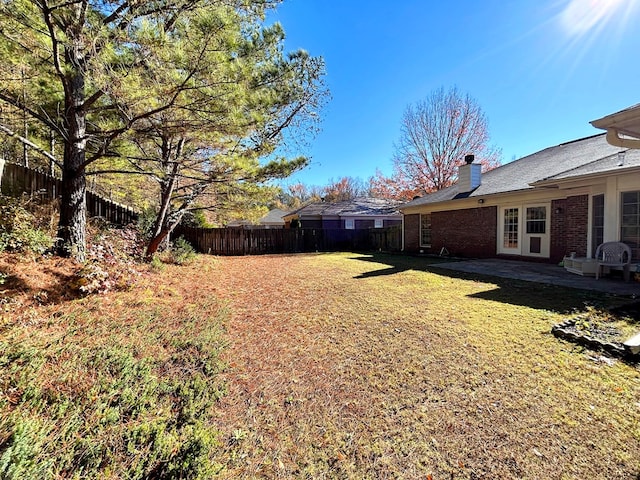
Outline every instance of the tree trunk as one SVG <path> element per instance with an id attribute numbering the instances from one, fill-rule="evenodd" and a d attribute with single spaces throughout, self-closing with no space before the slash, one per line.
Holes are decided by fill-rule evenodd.
<path id="1" fill-rule="evenodd" d="M 178 166 L 177 162 L 170 163 L 168 160 L 170 156 L 170 151 L 165 141 L 163 145 L 163 162 L 168 165 L 166 168 L 166 179 L 160 183 L 160 208 L 154 226 L 152 237 L 146 249 L 145 256 L 145 260 L 151 260 L 153 256 L 174 228 L 170 226 L 168 219 L 171 207 L 171 201 L 177 180 Z"/>
<path id="2" fill-rule="evenodd" d="M 158 250 L 162 242 L 166 240 L 173 229 L 168 227 L 164 227 L 151 239 L 147 247 L 145 254 L 145 260 L 152 260 L 153 256 Z"/>
<path id="3" fill-rule="evenodd" d="M 168 241 L 170 235 L 180 223 L 186 210 L 182 209 L 174 214 L 171 219 L 166 218 L 161 229 L 151 240 L 147 248 L 145 255 L 145 260 L 151 260 L 153 256 L 157 251 L 161 244 L 166 240 Z"/>
<path id="4" fill-rule="evenodd" d="M 65 142 L 62 178 L 62 192 L 60 218 L 58 226 L 58 232 L 57 253 L 64 256 L 71 256 L 83 263 L 86 259 L 86 179 L 84 165 L 86 154 L 86 113 L 83 108 L 85 97 L 85 77 L 80 43 L 78 40 L 65 49 L 65 58 L 67 65 L 71 67 L 65 77 L 65 119 L 68 137 Z"/>
<path id="5" fill-rule="evenodd" d="M 60 210 L 60 217 L 58 227 L 58 236 L 57 253 L 62 256 L 71 256 L 81 262 L 86 261 L 86 240 L 85 236 L 86 228 L 86 184 L 84 172 L 79 172 L 75 169 L 66 167 L 67 162 L 65 157 L 65 166 L 62 176 L 62 190 Z M 81 152 L 74 152 L 78 154 Z"/>

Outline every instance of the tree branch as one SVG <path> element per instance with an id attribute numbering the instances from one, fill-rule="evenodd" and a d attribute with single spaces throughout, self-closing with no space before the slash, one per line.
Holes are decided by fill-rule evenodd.
<path id="1" fill-rule="evenodd" d="M 58 159 L 50 153 L 27 139 L 16 133 L 9 128 L 4 125 L 0 124 L 0 130 L 9 136 L 15 138 L 25 145 L 27 145 L 34 150 L 38 152 L 53 162 L 59 167 L 62 168 L 62 163 L 58 161 Z"/>
<path id="2" fill-rule="evenodd" d="M 25 105 L 19 98 L 14 98 L 0 91 L 0 99 L 8 104 L 13 106 L 20 110 L 24 111 L 34 118 L 41 122 L 49 128 L 56 131 L 58 134 L 63 135 L 56 123 L 46 116 L 41 115 L 41 114 Z"/>

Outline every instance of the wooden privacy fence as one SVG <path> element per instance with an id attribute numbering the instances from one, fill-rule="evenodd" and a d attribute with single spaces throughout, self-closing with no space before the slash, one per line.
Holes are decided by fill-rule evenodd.
<path id="1" fill-rule="evenodd" d="M 209 229 L 186 227 L 177 227 L 173 234 L 173 239 L 182 236 L 200 252 L 221 255 L 245 255 L 325 251 L 399 251 L 401 247 L 401 227 L 353 230 L 330 229 L 262 229 L 224 228 Z M 61 194 L 61 180 L 41 172 L 14 163 L 4 162 L 0 158 L 0 186 L 3 195 L 18 196 L 25 193 L 31 196 L 46 199 L 57 199 Z M 86 197 L 88 216 L 101 217 L 114 224 L 125 225 L 137 222 L 138 212 L 87 190 Z"/>
<path id="2" fill-rule="evenodd" d="M 393 227 L 382 229 L 352 230 L 324 229 L 253 229 L 231 228 L 214 228 L 210 229 L 187 227 L 177 227 L 173 234 L 174 239 L 181 236 L 195 247 L 198 252 L 219 255 L 251 255 L 275 253 L 286 253 L 328 251 L 399 251 L 401 247 L 401 231 L 399 227 Z"/>
<path id="3" fill-rule="evenodd" d="M 18 164 L 6 162 L 3 169 L 0 164 L 0 185 L 2 194 L 15 197 L 24 194 L 45 199 L 57 199 L 62 193 L 62 183 L 60 179 Z M 103 218 L 112 224 L 123 225 L 138 222 L 138 213 L 129 207 L 119 204 L 87 190 L 86 195 L 87 211 L 89 216 Z"/>
<path id="4" fill-rule="evenodd" d="M 5 162 L 1 174 L 1 188 L 2 194 L 13 197 L 17 197 L 24 194 L 34 197 L 54 199 L 61 195 L 61 180 L 39 171 L 33 170 L 21 165 Z"/>

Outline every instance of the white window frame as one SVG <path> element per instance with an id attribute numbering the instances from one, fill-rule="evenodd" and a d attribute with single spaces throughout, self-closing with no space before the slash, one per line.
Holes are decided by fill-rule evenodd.
<path id="1" fill-rule="evenodd" d="M 383 228 L 384 224 L 384 223 L 383 219 L 376 219 L 378 218 L 374 219 L 374 228 Z"/>
<path id="2" fill-rule="evenodd" d="M 532 203 L 506 205 L 499 208 L 498 211 L 497 253 L 541 258 L 550 258 L 551 238 L 551 202 L 530 202 Z M 527 208 L 545 207 L 545 233 L 527 233 Z M 508 247 L 504 245 L 505 227 L 504 223 L 505 217 L 505 213 L 509 210 L 516 210 L 518 217 L 516 225 L 517 231 L 517 247 Z M 542 236 L 541 253 L 535 253 L 527 252 L 527 243 L 530 236 Z"/>
<path id="3" fill-rule="evenodd" d="M 433 237 L 432 238 L 433 233 L 432 220 L 431 213 L 423 213 L 425 214 L 420 214 L 420 220 L 419 218 L 420 223 L 419 228 L 419 238 L 420 246 L 430 248 L 432 243 Z M 423 217 L 427 217 L 428 216 L 429 218 L 429 231 L 430 229 L 429 235 L 431 242 L 427 244 L 423 243 Z"/>
<path id="4" fill-rule="evenodd" d="M 602 241 L 604 242 L 606 228 L 607 212 L 607 201 L 605 192 L 597 192 L 589 195 L 588 216 L 588 232 L 587 255 L 591 258 L 595 255 L 595 251 L 597 247 L 594 243 L 594 230 L 595 226 L 594 223 L 594 201 L 595 197 L 602 196 L 604 207 L 602 231 Z"/>
<path id="5" fill-rule="evenodd" d="M 354 230 L 355 228 L 355 220 L 353 219 L 348 218 L 346 219 L 345 220 L 345 229 L 350 230 Z"/>
<path id="6" fill-rule="evenodd" d="M 623 235 L 623 228 L 638 228 L 637 224 L 635 225 L 625 225 L 624 221 L 624 203 L 623 198 L 625 194 L 640 194 L 640 190 L 630 190 L 626 191 L 621 191 L 619 195 L 620 201 L 619 216 L 620 224 L 618 237 L 622 243 L 624 238 Z M 638 248 L 631 246 L 633 252 L 632 253 L 634 260 L 638 258 Z M 637 212 L 634 216 L 638 217 Z M 636 223 L 640 223 L 640 219 L 639 221 Z"/>

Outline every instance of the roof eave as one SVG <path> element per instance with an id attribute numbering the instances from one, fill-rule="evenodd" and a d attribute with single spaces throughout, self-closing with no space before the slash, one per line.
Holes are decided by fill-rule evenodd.
<path id="1" fill-rule="evenodd" d="M 612 169 L 604 171 L 572 176 L 558 179 L 551 178 L 532 183 L 531 185 L 535 188 L 558 188 L 563 184 L 571 183 L 578 181 L 599 178 L 605 178 L 610 176 L 613 174 L 622 174 L 635 173 L 636 171 L 640 171 L 640 166 L 634 166 L 624 167 L 624 166 L 617 170 Z"/>
<path id="2" fill-rule="evenodd" d="M 590 122 L 592 126 L 607 131 L 607 140 L 611 145 L 624 148 L 640 149 L 640 104 L 621 111 Z"/>

